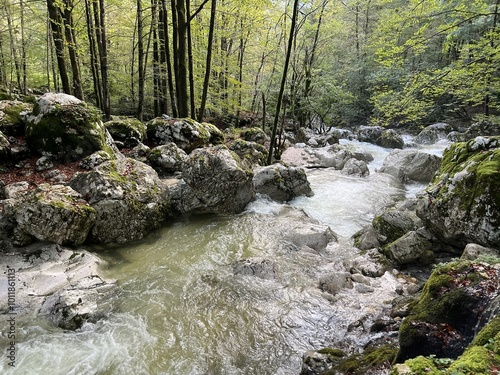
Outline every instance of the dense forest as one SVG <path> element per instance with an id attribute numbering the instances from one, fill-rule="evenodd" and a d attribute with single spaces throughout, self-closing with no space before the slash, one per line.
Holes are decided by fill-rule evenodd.
<path id="1" fill-rule="evenodd" d="M 66 92 L 97 105 L 108 118 L 111 114 L 132 115 L 144 120 L 167 113 L 171 116 L 213 120 L 220 119 L 236 124 L 278 112 L 300 126 L 338 126 L 364 123 L 393 126 L 426 125 L 434 121 L 482 119 L 500 114 L 500 53 L 499 0 L 192 0 L 0 0 L 0 86 L 19 95 L 51 91 Z"/>

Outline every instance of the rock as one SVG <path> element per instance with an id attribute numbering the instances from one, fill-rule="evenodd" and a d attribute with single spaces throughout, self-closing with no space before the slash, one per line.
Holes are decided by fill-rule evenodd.
<path id="1" fill-rule="evenodd" d="M 324 348 L 316 351 L 308 351 L 304 353 L 302 367 L 300 375 L 323 375 L 329 373 L 334 364 L 338 362 L 347 355 L 341 349 L 328 348 Z"/>
<path id="2" fill-rule="evenodd" d="M 496 258 L 500 257 L 500 252 L 494 249 L 485 247 L 477 244 L 468 243 L 465 248 L 460 259 L 467 260 L 475 260 L 482 257 L 491 257 Z"/>
<path id="3" fill-rule="evenodd" d="M 360 255 L 351 260 L 347 266 L 347 267 L 351 273 L 359 273 L 365 276 L 370 277 L 382 277 L 389 268 L 390 264 L 386 257 L 380 253 L 379 253 L 377 249 L 372 249 L 361 255 Z"/>
<path id="4" fill-rule="evenodd" d="M 260 128 L 256 127 L 254 127 L 241 131 L 240 135 L 242 139 L 248 142 L 252 142 L 257 143 L 263 146 L 265 142 L 269 140 L 269 138 L 265 132 Z"/>
<path id="5" fill-rule="evenodd" d="M 150 166 L 130 158 L 123 158 L 115 160 L 104 162 L 89 172 L 77 173 L 69 182 L 70 186 L 88 199 L 90 205 L 95 209 L 97 216 L 89 236 L 89 240 L 100 243 L 122 243 L 143 238 L 149 232 L 160 226 L 170 212 L 170 203 L 166 189 L 160 180 L 157 173 Z"/>
<path id="6" fill-rule="evenodd" d="M 47 156 L 43 156 L 37 160 L 35 164 L 35 170 L 39 172 L 44 171 L 53 167 L 54 165 L 50 158 Z"/>
<path id="7" fill-rule="evenodd" d="M 348 272 L 335 272 L 321 277 L 319 281 L 319 288 L 326 292 L 334 295 L 347 288 L 352 289 L 354 285 L 352 281 L 351 276 Z"/>
<path id="8" fill-rule="evenodd" d="M 478 137 L 466 143 L 454 143 L 444 151 L 442 166 L 436 176 L 423 194 L 419 198 L 417 209 L 417 214 L 423 221 L 426 227 L 441 240 L 458 248 L 462 248 L 469 243 L 476 243 L 483 246 L 495 248 L 500 248 L 500 193 L 499 187 L 500 183 L 500 137 Z"/>
<path id="9" fill-rule="evenodd" d="M 72 251 L 57 245 L 50 245 L 45 247 L 36 246 L 26 250 L 28 254 L 16 254 L 4 255 L 0 252 L 0 263 L 8 265 L 9 274 L 15 275 L 16 283 L 16 318 L 20 324 L 26 320 L 35 320 L 38 316 L 45 318 L 53 325 L 60 328 L 73 330 L 79 328 L 86 321 L 95 322 L 109 312 L 109 304 L 107 303 L 116 291 L 116 281 L 104 278 L 101 270 L 105 263 L 95 255 L 84 250 Z M 0 312 L 4 314 L 11 310 L 3 288 L 0 291 Z"/>
<path id="10" fill-rule="evenodd" d="M 146 124 L 147 128 L 147 136 L 148 140 L 158 145 L 160 145 L 172 142 L 185 151 L 189 153 L 196 148 L 202 147 L 211 144 L 216 145 L 224 142 L 224 135 L 218 128 L 211 124 L 205 123 L 199 123 L 194 120 L 188 118 L 180 119 L 171 119 L 157 118 L 150 121 Z"/>
<path id="11" fill-rule="evenodd" d="M 500 135 L 499 124 L 489 121 L 482 121 L 471 124 L 467 129 L 464 134 L 465 138 L 463 141 L 467 141 L 475 138 L 479 136 L 496 136 Z"/>
<path id="12" fill-rule="evenodd" d="M 381 245 L 379 241 L 379 233 L 374 229 L 372 225 L 367 225 L 352 236 L 354 240 L 354 246 L 361 250 L 367 250 L 380 247 Z"/>
<path id="13" fill-rule="evenodd" d="M 397 362 L 402 362 L 410 358 L 433 355 L 439 358 L 449 358 L 456 359 L 473 339 L 475 332 L 483 327 L 488 320 L 483 319 L 482 312 L 488 313 L 488 308 L 495 300 L 498 295 L 498 285 L 500 273 L 498 266 L 467 261 L 458 261 L 439 266 L 435 269 L 426 283 L 418 302 L 413 305 L 410 315 L 403 321 L 399 333 L 399 341 L 400 347 L 397 357 Z"/>
<path id="14" fill-rule="evenodd" d="M 150 147 L 142 143 L 140 143 L 132 149 L 128 154 L 127 152 L 127 157 L 129 157 L 142 162 L 144 163 L 148 163 L 148 158 L 150 151 Z"/>
<path id="15" fill-rule="evenodd" d="M 429 264 L 434 260 L 433 253 L 433 245 L 428 239 L 417 231 L 411 231 L 384 247 L 383 253 L 397 266 L 404 265 L 419 261 L 420 263 Z"/>
<path id="16" fill-rule="evenodd" d="M 436 143 L 439 139 L 446 139 L 448 133 L 453 132 L 453 127 L 446 123 L 437 123 L 428 126 L 424 129 L 415 137 L 414 141 L 419 144 L 432 144 Z"/>
<path id="17" fill-rule="evenodd" d="M 110 155 L 105 151 L 101 150 L 97 151 L 81 160 L 78 164 L 79 167 L 84 169 L 91 170 L 97 166 L 107 161 L 111 160 L 111 159 Z"/>
<path id="18" fill-rule="evenodd" d="M 401 150 L 395 149 L 385 159 L 382 166 L 379 171 L 385 173 L 387 173 L 397 178 L 402 182 L 406 182 L 409 180 L 420 182 L 430 182 L 440 166 L 441 160 L 438 156 L 414 150 Z"/>
<path id="19" fill-rule="evenodd" d="M 242 161 L 246 162 L 249 167 L 253 167 L 255 165 L 265 165 L 267 161 L 268 151 L 265 147 L 258 143 L 250 141 L 246 141 L 241 139 L 238 139 L 228 147 L 237 154 Z"/>
<path id="20" fill-rule="evenodd" d="M 232 265 L 234 275 L 238 275 L 253 276 L 263 279 L 272 280 L 276 279 L 277 274 L 278 270 L 277 265 L 272 261 L 268 259 L 262 258 L 253 258 L 249 259 L 244 259 L 237 262 Z"/>
<path id="21" fill-rule="evenodd" d="M 357 129 L 356 133 L 357 139 L 361 142 L 366 142 L 376 144 L 380 139 L 385 129 L 383 127 L 379 126 L 361 126 Z"/>
<path id="22" fill-rule="evenodd" d="M 36 189 L 16 198 L 12 205 L 11 215 L 15 217 L 17 228 L 20 232 L 26 233 L 42 241 L 49 241 L 57 244 L 77 246 L 84 242 L 96 218 L 96 213 L 78 193 L 68 186 L 58 185 L 41 184 Z"/>
<path id="23" fill-rule="evenodd" d="M 13 183 L 2 187 L 1 191 L 1 195 L 6 198 L 4 199 L 16 198 L 24 194 L 29 188 L 29 183 L 25 181 L 20 181 L 22 182 Z"/>
<path id="24" fill-rule="evenodd" d="M 393 242 L 407 233 L 416 229 L 421 225 L 420 221 L 414 212 L 410 211 L 394 209 L 388 209 L 381 214 L 376 216 L 372 221 L 373 227 L 379 236 L 379 240 L 383 243 Z M 381 235 L 384 241 L 380 240 Z"/>
<path id="25" fill-rule="evenodd" d="M 19 136 L 24 135 L 25 125 L 25 120 L 27 115 L 32 111 L 33 107 L 31 104 L 25 103 L 18 101 L 12 101 L 9 100 L 5 101 L 0 101 L 0 132 L 2 132 L 8 136 Z"/>
<path id="26" fill-rule="evenodd" d="M 10 152 L 10 143 L 7 137 L 0 131 L 0 155 L 2 158 L 6 158 L 9 156 Z"/>
<path id="27" fill-rule="evenodd" d="M 280 164 L 274 164 L 272 165 L 256 169 L 253 179 L 253 183 L 256 192 L 268 196 L 272 199 L 281 202 L 288 201 L 300 195 L 312 196 L 313 194 L 304 169 L 293 167 L 286 167 Z"/>
<path id="28" fill-rule="evenodd" d="M 352 159 L 347 160 L 341 172 L 343 174 L 348 175 L 352 175 L 361 177 L 365 177 L 369 175 L 370 173 L 367 165 L 366 162 L 352 158 Z"/>
<path id="29" fill-rule="evenodd" d="M 287 240 L 293 244 L 299 249 L 305 247 L 318 251 L 324 250 L 330 241 L 337 241 L 337 237 L 330 227 L 322 224 L 304 223 L 304 225 L 297 226 L 290 229 L 285 238 Z"/>
<path id="30" fill-rule="evenodd" d="M 254 199 L 255 194 L 252 182 L 253 173 L 242 165 L 238 156 L 232 153 L 223 145 L 217 146 L 194 150 L 183 165 L 181 175 L 184 182 L 175 184 L 178 189 L 173 202 L 177 210 L 183 213 L 194 211 L 209 213 L 240 213 L 250 201 Z M 186 200 L 195 205 L 185 207 Z"/>
<path id="31" fill-rule="evenodd" d="M 113 155 L 114 151 L 107 142 L 107 133 L 101 121 L 101 115 L 97 109 L 70 95 L 49 93 L 39 98 L 34 107 L 32 114 L 27 117 L 26 132 L 26 142 L 31 149 L 45 156 L 51 156 L 58 160 L 65 161 L 74 161 L 89 155 L 96 151 L 103 150 Z"/>
<path id="32" fill-rule="evenodd" d="M 121 118 L 113 120 L 104 123 L 105 128 L 108 130 L 114 140 L 117 141 L 122 142 L 125 147 L 134 147 L 144 140 L 146 136 L 146 126 L 140 120 L 133 118 Z"/>
<path id="33" fill-rule="evenodd" d="M 181 171 L 184 161 L 188 158 L 187 154 L 174 143 L 170 142 L 163 145 L 158 146 L 150 150 L 147 157 L 149 164 L 161 175 L 166 175 Z"/>
<path id="34" fill-rule="evenodd" d="M 404 141 L 402 137 L 394 130 L 392 129 L 388 129 L 390 130 L 384 130 L 381 135 L 380 139 L 378 140 L 376 144 L 378 144 L 383 147 L 388 148 L 395 148 L 402 149 L 404 146 Z"/>

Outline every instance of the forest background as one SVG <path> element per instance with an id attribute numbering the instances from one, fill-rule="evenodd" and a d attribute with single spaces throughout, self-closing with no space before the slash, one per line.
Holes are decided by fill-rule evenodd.
<path id="1" fill-rule="evenodd" d="M 108 119 L 111 114 L 131 115 L 143 120 L 164 114 L 238 125 L 280 110 L 297 126 L 325 127 L 364 124 L 391 126 L 424 126 L 436 121 L 498 120 L 500 97 L 499 0 L 238 0 L 46 0 L 0 0 L 0 88 L 23 95 L 53 91 L 69 93 L 96 105 Z"/>

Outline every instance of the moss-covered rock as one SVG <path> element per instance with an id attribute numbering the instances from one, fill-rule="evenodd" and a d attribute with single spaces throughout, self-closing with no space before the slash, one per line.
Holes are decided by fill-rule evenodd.
<path id="1" fill-rule="evenodd" d="M 268 138 L 267 134 L 260 128 L 256 127 L 251 127 L 253 128 L 248 128 L 241 131 L 240 136 L 243 140 L 250 142 L 254 142 L 263 145 L 266 141 Z"/>
<path id="2" fill-rule="evenodd" d="M 106 150 L 111 156 L 113 152 L 106 138 L 107 133 L 102 123 L 100 112 L 95 108 L 70 95 L 49 93 L 40 97 L 34 107 L 31 115 L 27 117 L 26 132 L 26 141 L 29 147 L 36 152 L 44 155 L 51 156 L 62 161 L 71 161 L 78 160 L 99 150 Z"/>
<path id="3" fill-rule="evenodd" d="M 265 165 L 266 161 L 267 161 L 268 151 L 265 147 L 258 143 L 250 141 L 246 141 L 242 139 L 237 139 L 228 147 L 233 151 L 245 162 L 250 166 L 257 165 Z"/>
<path id="4" fill-rule="evenodd" d="M 211 144 L 219 144 L 224 142 L 224 136 L 222 132 L 212 124 L 204 123 L 199 123 L 191 118 L 173 119 L 167 119 L 158 117 L 152 120 L 147 123 L 147 137 L 149 141 L 156 145 L 160 145 L 172 142 L 185 151 L 189 153 L 196 148 L 202 147 Z"/>
<path id="5" fill-rule="evenodd" d="M 161 225 L 169 215 L 170 203 L 168 194 L 155 171 L 149 166 L 133 159 L 125 158 L 108 161 L 99 165 L 90 172 L 80 173 L 74 176 L 68 184 L 87 198 L 90 204 L 96 210 L 96 221 L 89 235 L 91 241 L 99 243 L 110 243 L 115 242 L 122 243 L 142 238 L 148 233 Z"/>
<path id="6" fill-rule="evenodd" d="M 108 130 L 114 140 L 122 143 L 126 147 L 133 147 L 137 145 L 145 139 L 146 135 L 146 125 L 139 120 L 134 118 L 118 118 L 104 123 L 105 128 Z"/>
<path id="7" fill-rule="evenodd" d="M 481 315 L 488 307 L 497 294 L 499 278 L 499 269 L 492 265 L 463 261 L 457 261 L 439 267 L 435 269 L 426 283 L 419 300 L 412 309 L 410 314 L 403 322 L 400 328 L 399 335 L 400 349 L 398 355 L 398 362 L 421 355 L 427 356 L 432 354 L 444 358 L 456 358 L 472 340 L 476 326 L 482 322 Z"/>
<path id="8" fill-rule="evenodd" d="M 442 240 L 454 246 L 462 248 L 468 243 L 476 243 L 483 246 L 500 249 L 500 188 L 500 137 L 478 137 L 468 142 L 453 144 L 445 150 L 440 170 L 419 200 L 417 214 L 423 221 L 427 228 Z"/>
<path id="9" fill-rule="evenodd" d="M 25 103 L 18 101 L 0 101 L 0 131 L 9 136 L 19 136 L 24 134 L 25 128 L 25 119 L 28 113 L 32 112 L 33 105 Z"/>
<path id="10" fill-rule="evenodd" d="M 39 240 L 52 242 L 57 244 L 78 246 L 86 240 L 88 234 L 96 219 L 96 211 L 74 190 L 68 186 L 58 185 L 41 184 L 37 189 L 28 192 L 23 196 L 17 199 L 17 202 L 13 202 L 17 231 L 31 235 Z"/>
<path id="11" fill-rule="evenodd" d="M 183 163 L 188 158 L 187 154 L 174 143 L 170 142 L 163 145 L 158 146 L 150 150 L 147 155 L 147 160 L 150 165 L 161 175 L 166 175 L 181 171 Z"/>

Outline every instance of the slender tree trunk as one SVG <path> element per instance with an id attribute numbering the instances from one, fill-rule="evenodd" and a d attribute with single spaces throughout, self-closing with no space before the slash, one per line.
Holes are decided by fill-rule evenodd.
<path id="1" fill-rule="evenodd" d="M 57 63 L 63 91 L 68 94 L 71 94 L 71 90 L 70 86 L 69 79 L 66 67 L 66 60 L 64 50 L 64 39 L 63 32 L 60 26 L 63 24 L 62 19 L 55 4 L 56 0 L 47 0 L 47 6 L 50 22 L 52 33 L 56 54 Z"/>
<path id="2" fill-rule="evenodd" d="M 293 12 L 287 49 L 280 89 L 278 96 L 277 103 L 273 125 L 268 157 L 267 162 L 268 165 L 272 163 L 273 157 L 274 145 L 275 145 L 277 129 L 279 120 L 281 105 L 282 100 L 286 82 L 290 59 L 291 52 L 294 38 L 296 21 L 297 20 L 298 6 L 299 0 L 294 0 Z"/>
<path id="3" fill-rule="evenodd" d="M 191 29 L 190 6 L 190 1 L 186 1 L 187 28 L 186 26 L 187 36 L 188 65 L 189 88 L 190 108 L 190 115 L 192 119 L 196 118 L 196 111 L 194 89 L 194 76 L 193 59 L 192 42 Z"/>
<path id="4" fill-rule="evenodd" d="M 154 116 L 157 117 L 162 113 L 160 113 L 161 91 L 161 82 L 160 61 L 159 46 L 158 25 L 159 27 L 157 16 L 157 5 L 156 0 L 151 0 L 151 13 L 152 17 L 151 21 L 153 37 L 153 84 L 154 96 L 153 94 L 154 102 Z"/>
<path id="5" fill-rule="evenodd" d="M 188 103 L 187 76 L 187 61 L 186 57 L 187 53 L 187 29 L 186 6 L 186 0 L 177 0 L 175 3 L 176 23 L 174 23 L 174 28 L 176 31 L 177 37 L 173 44 L 177 46 L 177 62 L 178 64 L 176 72 L 177 73 L 176 80 L 177 98 L 179 117 L 185 117 L 189 116 Z"/>
<path id="6" fill-rule="evenodd" d="M 212 54 L 214 34 L 216 14 L 216 6 L 217 2 L 216 0 L 212 0 L 211 7 L 211 11 L 208 41 L 206 61 L 202 97 L 200 105 L 198 121 L 203 121 L 206 103 L 209 85 L 211 70 Z"/>
<path id="7" fill-rule="evenodd" d="M 21 80 L 21 66 L 18 55 L 16 39 L 14 33 L 14 28 L 12 22 L 12 18 L 10 12 L 10 6 L 7 6 L 5 9 L 10 39 L 11 55 L 14 62 L 18 91 L 23 92 Z"/>
<path id="8" fill-rule="evenodd" d="M 102 94 L 103 109 L 105 119 L 108 120 L 111 114 L 111 106 L 109 88 L 108 70 L 107 35 L 106 23 L 105 2 L 104 0 L 99 0 L 99 25 L 98 32 L 100 35 L 99 53 L 100 61 L 101 74 Z"/>
<path id="9" fill-rule="evenodd" d="M 7 85 L 7 81 L 6 68 L 4 55 L 3 48 L 3 33 L 0 32 L 0 85 L 8 86 Z"/>
<path id="10" fill-rule="evenodd" d="M 168 89 L 170 97 L 172 112 L 172 116 L 177 117 L 178 115 L 175 92 L 174 89 L 174 82 L 172 68 L 170 52 L 169 45 L 170 45 L 169 41 L 168 22 L 168 16 L 166 4 L 166 0 L 162 0 L 162 10 L 164 14 L 164 18 L 163 27 L 165 35 L 165 49 L 164 53 L 166 61 L 167 67 L 167 79 Z"/>
<path id="11" fill-rule="evenodd" d="M 137 118 L 142 121 L 143 117 L 144 91 L 144 79 L 145 81 L 144 72 L 144 65 L 143 67 L 144 59 L 143 31 L 143 22 L 142 5 L 141 0 L 137 0 L 137 40 L 138 62 L 138 97 Z"/>
<path id="12" fill-rule="evenodd" d="M 158 9 L 158 32 L 159 52 L 159 73 L 160 77 L 159 88 L 159 110 L 161 114 L 168 114 L 168 105 L 167 96 L 168 98 L 167 82 L 168 76 L 167 78 L 166 56 L 167 56 L 166 51 L 168 47 L 166 43 L 166 34 L 168 31 L 165 27 L 165 19 L 166 15 L 163 9 L 164 0 L 161 0 Z"/>
<path id="13" fill-rule="evenodd" d="M 73 90 L 74 95 L 78 98 L 82 100 L 84 99 L 83 90 L 81 79 L 79 64 L 79 60 L 77 52 L 76 39 L 74 33 L 74 28 L 72 12 L 74 7 L 73 0 L 66 0 L 63 15 L 64 13 L 64 29 L 69 55 L 72 72 Z"/>
<path id="14" fill-rule="evenodd" d="M 22 92 L 25 96 L 27 92 L 27 71 L 26 48 L 25 28 L 24 9 L 24 1 L 20 0 L 21 23 L 21 55 L 22 77 Z"/>
<path id="15" fill-rule="evenodd" d="M 95 25 L 93 21 L 91 9 L 89 1 L 92 0 L 85 0 L 85 10 L 87 25 L 87 32 L 89 40 L 90 64 L 93 80 L 94 94 L 97 107 L 103 109 L 102 90 L 99 73 L 98 56 L 96 42 L 95 29 Z"/>

